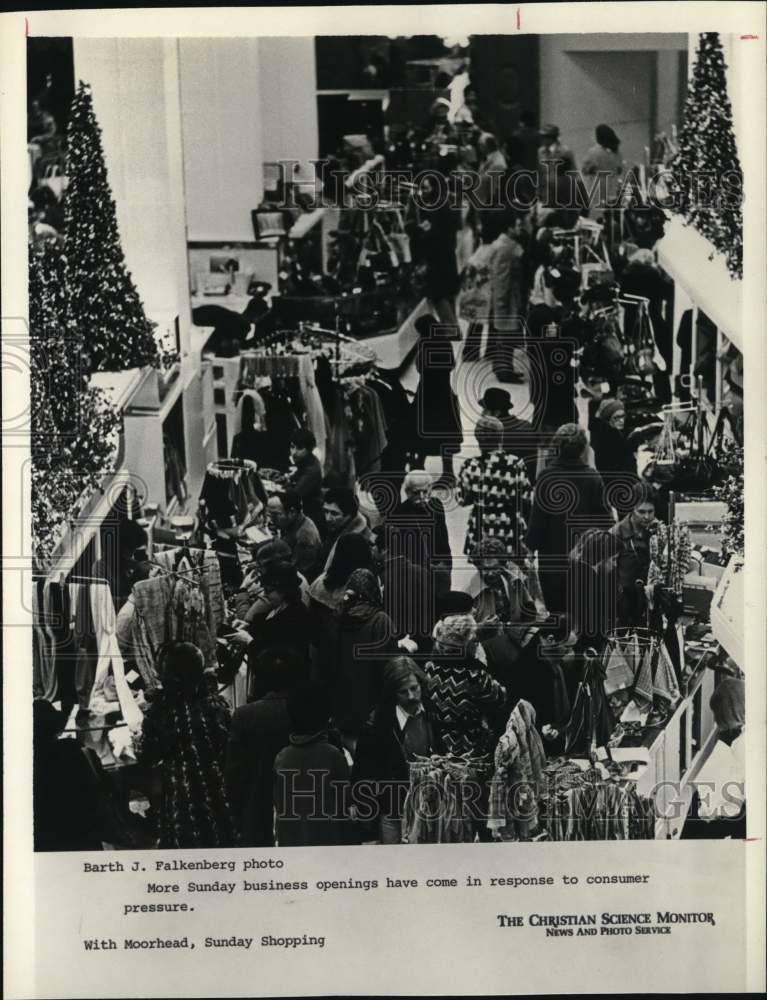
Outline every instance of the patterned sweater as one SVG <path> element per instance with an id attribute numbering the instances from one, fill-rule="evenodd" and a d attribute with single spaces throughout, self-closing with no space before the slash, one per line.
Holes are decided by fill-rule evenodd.
<path id="1" fill-rule="evenodd" d="M 475 660 L 465 661 L 445 659 L 438 663 L 429 661 L 424 667 L 429 681 L 429 692 L 443 736 L 445 747 L 451 754 L 460 755 L 470 753 L 476 755 L 490 754 L 493 750 L 496 738 L 485 720 L 486 714 L 498 709 L 504 702 L 506 695 L 505 689 Z"/>
<path id="2" fill-rule="evenodd" d="M 459 471 L 459 502 L 464 506 L 473 505 L 468 525 L 464 552 L 468 555 L 481 540 L 493 537 L 502 539 L 508 553 L 518 555 L 522 553 L 531 503 L 532 489 L 523 459 L 500 450 L 467 459 Z"/>

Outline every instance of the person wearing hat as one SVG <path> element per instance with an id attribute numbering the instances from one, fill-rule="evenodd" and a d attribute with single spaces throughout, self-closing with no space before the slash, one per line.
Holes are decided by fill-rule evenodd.
<path id="1" fill-rule="evenodd" d="M 468 554 L 487 538 L 499 538 L 507 555 L 519 557 L 524 555 L 523 541 L 527 529 L 532 493 L 524 461 L 515 455 L 507 453 L 503 448 L 504 426 L 496 417 L 482 416 L 477 422 L 475 432 L 481 455 L 467 458 L 460 469 L 458 498 L 460 505 L 472 507 L 467 530 L 464 552 Z"/>
<path id="2" fill-rule="evenodd" d="M 537 460 L 537 444 L 532 440 L 533 428 L 530 423 L 514 416 L 511 412 L 514 405 L 510 394 L 506 389 L 499 387 L 492 387 L 487 389 L 480 400 L 482 408 L 482 416 L 492 417 L 500 420 L 503 425 L 503 450 L 516 456 L 524 461 L 530 483 L 534 485 Z"/>
<path id="3" fill-rule="evenodd" d="M 406 656 L 397 656 L 390 660 L 383 669 L 381 691 L 378 704 L 359 737 L 352 774 L 353 788 L 370 787 L 375 797 L 378 814 L 370 818 L 376 834 L 384 844 L 401 843 L 401 823 L 409 782 L 409 762 L 416 758 L 445 753 L 440 724 L 429 697 L 427 676 L 414 660 Z"/>
<path id="4" fill-rule="evenodd" d="M 433 633 L 434 644 L 432 660 L 425 664 L 425 672 L 429 680 L 429 691 L 443 735 L 446 748 L 452 754 L 486 755 L 493 752 L 502 720 L 498 716 L 506 701 L 506 690 L 491 675 L 476 657 L 478 644 L 477 621 L 472 614 L 451 614 L 436 623 Z"/>
<path id="5" fill-rule="evenodd" d="M 638 481 L 636 459 L 634 447 L 624 431 L 625 423 L 625 405 L 618 399 L 604 399 L 589 422 L 590 442 L 594 455 L 595 466 L 602 476 L 608 501 L 618 512 L 619 518 L 624 516 L 632 509 L 629 494 L 634 483 Z"/>

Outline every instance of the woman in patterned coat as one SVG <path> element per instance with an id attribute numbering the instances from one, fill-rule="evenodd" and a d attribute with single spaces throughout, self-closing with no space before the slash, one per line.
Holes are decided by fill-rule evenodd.
<path id="1" fill-rule="evenodd" d="M 532 488 L 528 479 L 524 460 L 503 450 L 502 445 L 504 429 L 501 421 L 493 417 L 481 417 L 476 426 L 476 435 L 481 455 L 465 460 L 459 473 L 459 502 L 464 506 L 472 506 L 464 549 L 468 555 L 486 539 L 500 538 L 508 555 L 522 557 L 525 553 L 524 543 L 531 502 Z"/>

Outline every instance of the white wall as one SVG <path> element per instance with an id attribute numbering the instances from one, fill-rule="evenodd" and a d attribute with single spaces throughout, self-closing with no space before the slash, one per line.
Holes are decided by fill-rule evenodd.
<path id="1" fill-rule="evenodd" d="M 173 39 L 100 39 L 83 37 L 74 39 L 75 77 L 91 84 L 95 115 L 102 130 L 102 141 L 109 180 L 115 200 L 118 224 L 127 264 L 150 318 L 162 322 L 179 315 L 183 337 L 189 326 L 188 274 L 185 247 L 184 187 L 181 155 L 177 47 Z"/>
<path id="2" fill-rule="evenodd" d="M 594 140 L 594 127 L 600 123 L 611 125 L 621 139 L 623 157 L 630 162 L 643 162 L 645 148 L 650 142 L 654 114 L 661 126 L 675 105 L 677 87 L 672 69 L 676 52 L 686 47 L 688 36 L 677 34 L 610 35 L 606 34 L 555 35 L 540 36 L 541 121 L 559 124 L 563 139 L 573 150 L 579 163 Z M 657 52 L 659 85 L 657 107 L 653 108 L 652 76 Z"/>
<path id="3" fill-rule="evenodd" d="M 254 38 L 197 38 L 179 40 L 183 148 L 187 209 L 188 237 L 190 241 L 253 241 L 250 213 L 260 203 L 263 193 L 261 94 L 259 63 L 259 40 Z"/>
<path id="4" fill-rule="evenodd" d="M 259 47 L 261 75 L 262 145 L 264 161 L 293 160 L 302 163 L 301 175 L 304 180 L 314 178 L 313 168 L 305 166 L 309 161 L 317 158 L 319 146 L 316 91 L 316 70 L 314 37 L 269 37 L 260 39 Z"/>

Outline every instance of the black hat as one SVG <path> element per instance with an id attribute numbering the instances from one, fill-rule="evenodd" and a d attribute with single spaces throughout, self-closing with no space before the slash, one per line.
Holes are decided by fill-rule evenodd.
<path id="1" fill-rule="evenodd" d="M 452 590 L 440 595 L 437 599 L 437 612 L 440 617 L 442 616 L 456 614 L 469 614 L 473 609 L 474 602 L 472 597 L 468 594 L 460 591 L 452 591 Z"/>
<path id="2" fill-rule="evenodd" d="M 479 403 L 486 409 L 507 412 L 513 408 L 510 392 L 504 389 L 499 387 L 491 387 L 486 390 Z"/>

